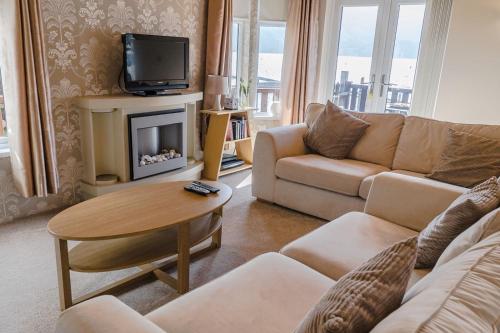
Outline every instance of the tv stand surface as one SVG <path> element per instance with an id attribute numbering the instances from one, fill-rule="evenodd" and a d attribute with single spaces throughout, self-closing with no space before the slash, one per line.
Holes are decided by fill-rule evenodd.
<path id="1" fill-rule="evenodd" d="M 144 97 L 166 96 L 175 96 L 182 95 L 182 92 L 175 92 L 163 91 L 155 92 L 157 91 L 153 91 L 151 92 L 137 92 L 131 93 L 134 95 Z"/>

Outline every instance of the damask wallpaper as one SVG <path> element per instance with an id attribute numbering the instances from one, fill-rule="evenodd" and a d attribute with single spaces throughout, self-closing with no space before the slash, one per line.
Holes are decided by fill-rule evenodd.
<path id="1" fill-rule="evenodd" d="M 42 4 L 47 48 L 54 119 L 56 131 L 57 153 L 61 183 L 60 193 L 44 199 L 38 198 L 24 199 L 16 193 L 10 172 L 9 160 L 4 159 L 0 160 L 0 223 L 19 217 L 75 203 L 80 200 L 79 185 L 83 164 L 81 159 L 79 117 L 77 110 L 70 104 L 73 97 L 85 95 L 100 95 L 120 92 L 117 83 L 121 67 L 122 50 L 120 37 L 122 33 L 129 32 L 190 37 L 191 88 L 200 89 L 203 81 L 206 25 L 206 0 L 41 0 Z"/>

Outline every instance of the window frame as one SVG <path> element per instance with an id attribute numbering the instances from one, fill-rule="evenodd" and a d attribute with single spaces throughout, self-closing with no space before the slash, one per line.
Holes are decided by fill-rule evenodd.
<path id="1" fill-rule="evenodd" d="M 443 64 L 444 53 L 447 38 L 453 0 L 425 0 L 426 7 L 421 35 L 420 45 L 413 89 L 413 94 L 410 115 L 429 117 L 433 117 L 436 105 L 436 98 L 440 82 L 440 76 Z M 323 103 L 332 98 L 334 79 L 337 68 L 338 38 L 332 36 L 340 36 L 340 25 L 343 6 L 374 5 L 391 3 L 391 8 L 394 3 L 416 4 L 421 2 L 413 0 L 333 0 L 327 2 L 325 22 L 323 33 L 319 83 L 318 96 L 318 101 Z M 385 37 L 374 36 L 376 41 L 383 41 Z M 379 46 L 376 42 L 374 53 L 378 51 Z M 388 14 L 388 9 L 385 14 L 379 15 L 379 19 Z M 377 81 L 381 77 L 377 74 Z M 381 61 L 385 57 L 379 57 Z M 378 65 L 381 69 L 383 64 Z"/>
<path id="2" fill-rule="evenodd" d="M 246 24 L 248 23 L 248 19 L 233 18 L 233 26 L 235 23 L 238 27 L 237 45 L 236 50 L 236 88 L 237 96 L 239 96 L 240 86 L 240 81 L 242 77 L 243 63 L 244 54 L 243 56 L 244 44 L 244 40 Z M 231 63 L 231 80 L 232 78 L 232 66 L 233 64 Z M 231 58 L 231 62 L 235 60 Z M 231 89 L 233 88 L 231 84 Z"/>
<path id="3" fill-rule="evenodd" d="M 5 136 L 0 136 L 0 158 L 9 157 L 10 155 L 10 150 L 9 146 L 7 133 L 5 133 Z M 3 108 L 4 110 L 5 108 L 4 96 L 2 94 L 1 106 L 2 104 Z M 3 122 L 3 116 L 0 115 L 0 121 Z M 0 126 L 3 126 L 3 123 L 1 123 Z M 2 82 L 4 82 L 3 79 Z"/>
<path id="4" fill-rule="evenodd" d="M 260 56 L 260 32 L 262 27 L 283 27 L 285 30 L 285 39 L 286 37 L 286 31 L 287 21 L 281 20 L 258 20 L 258 46 L 257 55 Z M 273 119 L 279 116 L 277 113 L 276 115 L 267 110 L 263 111 L 260 110 L 260 106 L 256 105 L 255 107 L 254 116 L 264 118 L 271 118 Z M 257 93 L 258 91 L 258 79 L 259 63 L 259 59 L 257 59 L 257 63 L 256 74 L 255 80 L 257 81 Z M 281 85 L 281 73 L 280 75 L 280 87 Z M 256 96 L 256 103 L 258 102 L 258 98 Z M 281 93 L 280 95 L 280 103 L 281 101 Z M 283 50 L 283 56 L 285 51 Z M 280 89 L 281 91 L 281 86 Z"/>

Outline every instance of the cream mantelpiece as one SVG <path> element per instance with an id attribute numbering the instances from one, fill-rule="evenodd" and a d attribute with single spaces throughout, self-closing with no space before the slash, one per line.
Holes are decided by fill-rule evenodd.
<path id="1" fill-rule="evenodd" d="M 203 168 L 203 162 L 190 163 L 186 169 L 149 178 L 139 181 L 130 182 L 129 145 L 129 139 L 127 115 L 131 114 L 160 111 L 173 109 L 184 108 L 187 114 L 187 144 L 188 158 L 192 158 L 195 153 L 196 117 L 196 103 L 204 98 L 202 92 L 192 92 L 179 95 L 144 97 L 129 95 L 118 95 L 88 96 L 75 98 L 74 104 L 80 111 L 80 120 L 82 143 L 82 151 L 84 162 L 84 171 L 82 189 L 86 197 L 93 197 L 122 188 L 145 182 L 169 180 L 169 176 L 174 180 L 196 178 L 201 172 Z M 109 174 L 118 175 L 119 183 L 114 185 L 104 186 L 96 186 L 96 177 L 103 174 Z"/>

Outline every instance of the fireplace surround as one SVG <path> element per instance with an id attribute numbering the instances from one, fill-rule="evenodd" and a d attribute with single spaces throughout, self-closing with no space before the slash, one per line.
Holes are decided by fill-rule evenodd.
<path id="1" fill-rule="evenodd" d="M 187 166 L 187 156 L 186 113 L 184 109 L 174 109 L 164 111 L 145 113 L 132 114 L 128 115 L 129 135 L 129 146 L 130 176 L 131 180 L 135 180 L 163 173 Z"/>
<path id="2" fill-rule="evenodd" d="M 82 152 L 84 166 L 81 187 L 84 198 L 89 198 L 147 183 L 200 179 L 204 166 L 196 128 L 196 115 L 197 103 L 203 99 L 203 92 L 186 92 L 179 95 L 146 97 L 123 95 L 88 96 L 75 98 L 74 105 L 79 109 L 80 117 Z M 161 116 L 157 118 L 151 118 L 149 125 L 141 125 L 136 128 L 143 130 L 137 132 L 142 144 L 138 145 L 134 158 L 131 158 L 129 118 L 141 120 L 144 115 Z M 96 181 L 103 175 L 112 175 L 119 181 L 110 185 L 102 185 Z M 139 147 L 144 157 L 144 167 L 139 174 L 131 171 L 132 163 L 140 165 Z M 182 140 L 170 138 L 164 145 L 160 139 L 165 131 L 171 133 L 165 136 L 177 137 L 181 136 Z M 170 122 L 161 120 L 164 114 L 181 118 Z M 143 174 L 142 170 L 154 171 Z"/>

